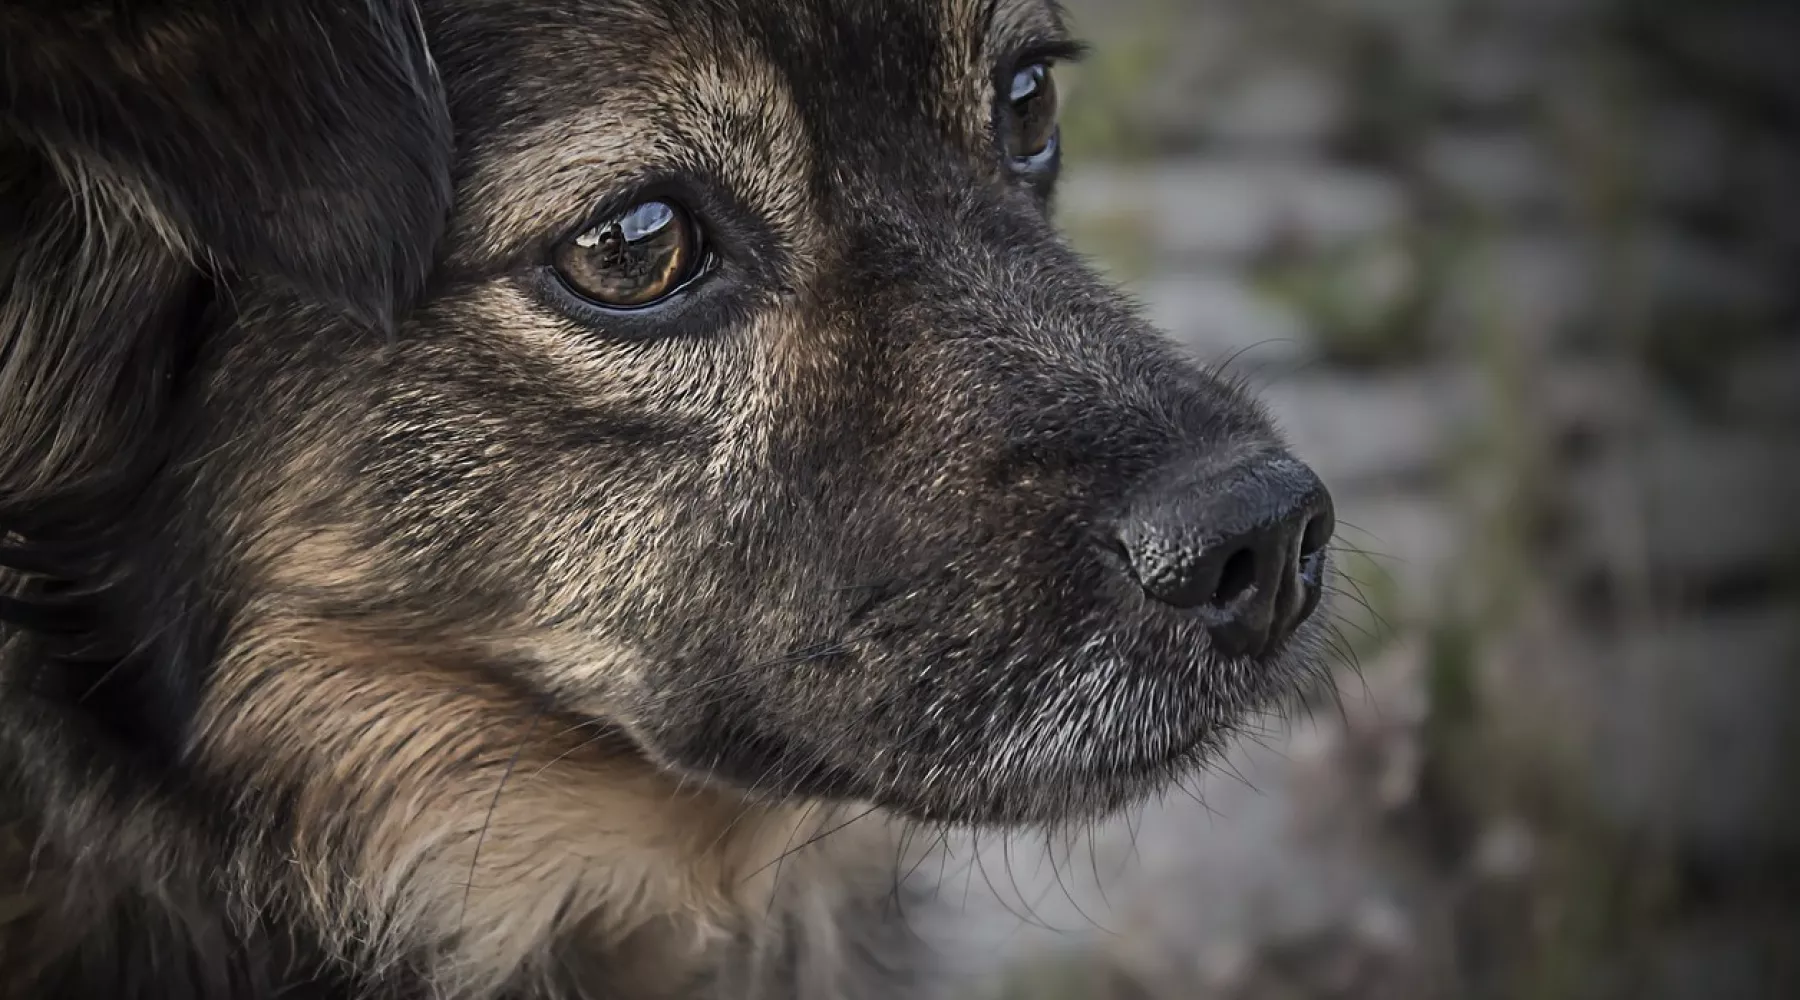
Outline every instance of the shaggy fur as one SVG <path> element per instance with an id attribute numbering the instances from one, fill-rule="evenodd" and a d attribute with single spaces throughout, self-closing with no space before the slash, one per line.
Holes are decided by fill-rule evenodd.
<path id="1" fill-rule="evenodd" d="M 1182 361 L 1068 250 L 1046 221 L 1055 158 L 1019 171 L 996 138 L 1016 68 L 1074 53 L 1049 0 L 20 0 L 0 7 L 0 776 L 0 997 L 914 997 L 927 989 L 901 920 L 894 824 L 1048 825 L 1108 814 L 1194 767 L 1242 715 L 1288 687 L 1316 644 L 1315 623 L 1264 659 L 1216 656 L 1194 617 L 1146 599 L 1101 537 L 1132 496 L 1170 466 L 1280 453 L 1277 435 L 1242 391 Z M 557 283 L 545 261 L 569 234 L 651 195 L 690 206 L 706 228 L 715 266 L 669 304 L 628 313 L 592 309 Z"/>

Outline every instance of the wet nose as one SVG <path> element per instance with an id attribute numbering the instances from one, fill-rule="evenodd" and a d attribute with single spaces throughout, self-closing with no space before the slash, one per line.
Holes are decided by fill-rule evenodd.
<path id="1" fill-rule="evenodd" d="M 1322 589 L 1326 546 L 1335 528 L 1332 500 L 1312 469 L 1284 453 L 1227 463 L 1198 463 L 1173 470 L 1138 499 L 1118 526 L 1117 539 L 1136 581 L 1155 601 L 1193 612 L 1206 626 L 1215 648 L 1227 656 L 1261 655 L 1276 649 L 1317 607 Z"/>

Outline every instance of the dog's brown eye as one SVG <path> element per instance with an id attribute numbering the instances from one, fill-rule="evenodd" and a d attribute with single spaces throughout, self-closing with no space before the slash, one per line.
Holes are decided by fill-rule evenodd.
<path id="1" fill-rule="evenodd" d="M 1032 160 L 1048 152 L 1057 135 L 1058 121 L 1058 102 L 1053 77 L 1047 64 L 1037 63 L 1019 70 L 1012 78 L 1008 97 L 1010 110 L 1007 132 L 1007 153 L 1016 160 Z"/>
<path id="2" fill-rule="evenodd" d="M 634 205 L 616 217 L 587 229 L 556 247 L 553 264 L 564 281 L 578 294 L 606 307 L 631 308 L 652 304 L 678 290 L 697 273 L 702 260 L 698 231 L 690 218 L 677 204 L 655 199 Z"/>

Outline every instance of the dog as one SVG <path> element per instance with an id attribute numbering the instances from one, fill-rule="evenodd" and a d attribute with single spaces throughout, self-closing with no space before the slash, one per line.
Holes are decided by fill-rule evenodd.
<path id="1" fill-rule="evenodd" d="M 906 830 L 1051 828 L 1114 814 L 1207 762 L 1247 714 L 1276 703 L 1322 661 L 1332 501 L 1242 383 L 1183 356 L 1067 246 L 1050 221 L 1061 152 L 1055 69 L 1081 54 L 1053 0 L 15 0 L 0 13 L 0 855 L 0 996 L 97 998 L 906 997 L 927 995 L 931 959 L 898 910 L 911 891 L 896 865 Z"/>

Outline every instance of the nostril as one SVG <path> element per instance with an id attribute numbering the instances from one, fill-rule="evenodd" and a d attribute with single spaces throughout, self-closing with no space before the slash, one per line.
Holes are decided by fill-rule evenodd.
<path id="1" fill-rule="evenodd" d="M 1255 586 L 1256 561 L 1254 553 L 1248 548 L 1240 548 L 1231 554 L 1221 566 L 1219 580 L 1209 603 L 1216 607 L 1227 607 Z"/>
<path id="2" fill-rule="evenodd" d="M 1329 515 L 1319 514 L 1309 519 L 1303 530 L 1300 545 L 1299 554 L 1302 559 L 1310 558 L 1323 550 L 1333 534 L 1333 524 Z"/>

